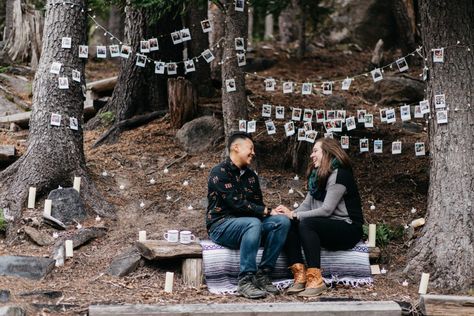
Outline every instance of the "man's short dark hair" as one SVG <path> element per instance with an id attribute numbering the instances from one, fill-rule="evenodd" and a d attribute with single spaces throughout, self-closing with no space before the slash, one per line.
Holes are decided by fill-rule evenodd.
<path id="1" fill-rule="evenodd" d="M 253 141 L 251 135 L 245 132 L 239 131 L 235 131 L 237 132 L 232 132 L 228 139 L 228 142 L 227 147 L 230 153 L 230 149 L 233 143 L 237 140 L 241 139 L 245 140 L 248 139 L 252 141 Z"/>

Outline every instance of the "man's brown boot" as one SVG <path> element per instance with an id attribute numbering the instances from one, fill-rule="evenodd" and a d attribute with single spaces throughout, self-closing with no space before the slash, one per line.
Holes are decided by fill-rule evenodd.
<path id="1" fill-rule="evenodd" d="M 322 278 L 321 271 L 320 269 L 316 268 L 308 268 L 306 274 L 307 281 L 306 284 L 306 289 L 302 292 L 299 293 L 298 296 L 309 297 L 317 296 L 321 294 L 327 290 L 327 288 Z"/>
<path id="2" fill-rule="evenodd" d="M 288 294 L 292 294 L 300 292 L 304 290 L 305 289 L 306 279 L 306 273 L 304 264 L 300 263 L 296 263 L 289 267 L 293 274 L 294 278 L 294 284 L 288 289 L 286 293 Z"/>

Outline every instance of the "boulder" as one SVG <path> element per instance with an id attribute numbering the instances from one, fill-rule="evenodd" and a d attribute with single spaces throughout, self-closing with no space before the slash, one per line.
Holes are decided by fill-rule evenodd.
<path id="1" fill-rule="evenodd" d="M 142 260 L 141 255 L 137 248 L 131 247 L 125 251 L 114 258 L 107 272 L 108 274 L 120 277 L 122 277 L 134 272 Z"/>
<path id="2" fill-rule="evenodd" d="M 0 290 L 0 303 L 5 303 L 9 301 L 11 295 L 9 290 Z"/>
<path id="3" fill-rule="evenodd" d="M 67 225 L 71 224 L 75 224 L 75 221 L 79 222 L 85 219 L 87 215 L 83 202 L 78 192 L 73 188 L 61 188 L 53 190 L 49 193 L 48 198 L 52 200 L 52 205 L 51 216 L 57 219 L 63 223 Z"/>
<path id="4" fill-rule="evenodd" d="M 4 307 L 0 307 L 0 316 L 25 316 L 26 314 L 25 310 L 22 307 L 18 306 L 2 306 Z"/>
<path id="5" fill-rule="evenodd" d="M 55 260 L 53 259 L 37 257 L 21 256 L 0 256 L 0 275 L 9 276 L 13 276 L 22 277 L 30 279 L 40 279 L 47 275 L 54 267 Z"/>
<path id="6" fill-rule="evenodd" d="M 384 79 L 376 83 L 373 88 L 364 94 L 365 99 L 385 105 L 413 104 L 424 99 L 424 91 L 426 87 L 426 82 L 405 75 L 401 76 L 396 76 L 384 77 Z"/>
<path id="7" fill-rule="evenodd" d="M 37 244 L 40 246 L 45 246 L 50 245 L 54 243 L 54 238 L 51 236 L 45 233 L 41 232 L 34 228 L 29 226 L 25 226 L 23 229 L 26 234 Z"/>
<path id="8" fill-rule="evenodd" d="M 202 116 L 187 123 L 176 133 L 176 137 L 187 153 L 198 153 L 209 149 L 216 145 L 217 142 L 221 140 L 224 135 L 224 129 L 222 120 L 216 118 L 211 116 Z"/>

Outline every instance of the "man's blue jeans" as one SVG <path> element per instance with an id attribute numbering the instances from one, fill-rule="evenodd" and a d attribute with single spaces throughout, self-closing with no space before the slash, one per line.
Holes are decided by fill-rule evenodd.
<path id="1" fill-rule="evenodd" d="M 269 216 L 261 220 L 254 217 L 247 217 L 229 218 L 220 223 L 209 232 L 210 238 L 216 243 L 231 249 L 240 249 L 240 266 L 239 279 L 249 273 L 256 273 L 257 269 L 256 256 L 262 241 L 264 248 L 261 261 L 258 268 L 274 270 L 277 259 L 285 243 L 290 226 L 290 220 L 285 215 L 276 215 L 274 216 Z"/>

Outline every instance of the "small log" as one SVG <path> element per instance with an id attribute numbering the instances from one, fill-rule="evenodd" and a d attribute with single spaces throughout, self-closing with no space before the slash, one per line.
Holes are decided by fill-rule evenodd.
<path id="1" fill-rule="evenodd" d="M 12 145 L 0 145 L 0 162 L 7 162 L 13 160 L 15 157 L 15 147 Z"/>
<path id="2" fill-rule="evenodd" d="M 98 94 L 102 92 L 108 91 L 112 91 L 114 88 L 116 84 L 118 76 L 114 76 L 116 77 L 112 77 L 92 82 L 88 83 L 87 82 L 86 88 L 87 86 L 87 90 L 91 90 L 94 94 Z"/>
<path id="3" fill-rule="evenodd" d="M 380 248 L 378 247 L 368 247 L 369 251 L 369 260 L 372 262 L 376 261 L 380 258 L 381 252 Z"/>
<path id="4" fill-rule="evenodd" d="M 197 243 L 184 244 L 176 243 L 171 243 L 164 240 L 148 240 L 146 241 L 137 241 L 135 244 L 138 249 L 143 257 L 149 260 L 154 260 L 176 258 L 202 258 L 202 247 Z"/>
<path id="5" fill-rule="evenodd" d="M 444 315 L 449 315 L 453 316 L 462 315 L 474 315 L 474 297 L 464 296 L 433 295 L 421 295 L 420 300 L 420 307 L 423 315 Z"/>
<path id="6" fill-rule="evenodd" d="M 371 63 L 376 66 L 377 66 L 381 63 L 383 56 L 383 47 L 384 43 L 382 39 L 379 39 L 376 45 L 372 54 Z"/>
<path id="7" fill-rule="evenodd" d="M 197 93 L 191 82 L 181 77 L 177 78 L 168 79 L 168 103 L 169 107 L 171 128 L 181 128 L 185 123 L 190 121 L 197 116 L 197 106 L 198 102 Z"/>
<path id="8" fill-rule="evenodd" d="M 55 228 L 59 229 L 66 230 L 66 225 L 59 220 L 51 216 L 47 215 L 43 213 L 43 222 Z"/>
<path id="9" fill-rule="evenodd" d="M 184 284 L 191 287 L 198 288 L 203 284 L 203 260 L 199 258 L 191 258 L 187 259 L 184 259 L 182 263 L 182 276 Z"/>
<path id="10" fill-rule="evenodd" d="M 88 228 L 83 228 L 79 230 L 73 236 L 63 237 L 59 238 L 55 243 L 53 251 L 53 258 L 57 259 L 56 258 L 61 255 L 63 249 L 65 239 L 72 240 L 74 249 L 78 248 L 83 245 L 96 238 L 104 236 L 106 233 L 107 229 L 103 227 L 90 227 Z"/>

